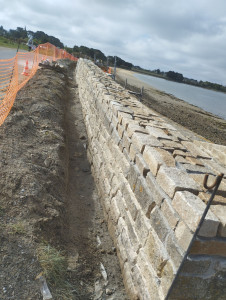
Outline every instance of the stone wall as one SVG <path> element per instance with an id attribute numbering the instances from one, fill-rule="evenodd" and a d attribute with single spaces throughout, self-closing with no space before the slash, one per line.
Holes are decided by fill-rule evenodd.
<path id="1" fill-rule="evenodd" d="M 178 128 L 160 115 L 146 107 L 110 78 L 91 62 L 87 60 L 80 59 L 77 66 L 76 75 L 89 141 L 88 156 L 92 166 L 92 172 L 101 197 L 105 215 L 110 233 L 115 244 L 123 275 L 125 287 L 131 299 L 164 299 L 204 210 L 206 203 L 211 193 L 204 189 L 202 184 L 205 172 L 210 174 L 210 183 L 219 172 L 226 172 L 226 147 L 211 144 L 202 140 L 189 132 Z M 226 287 L 226 182 L 224 178 L 214 202 L 192 247 L 189 257 L 186 262 L 170 299 L 225 299 Z"/>

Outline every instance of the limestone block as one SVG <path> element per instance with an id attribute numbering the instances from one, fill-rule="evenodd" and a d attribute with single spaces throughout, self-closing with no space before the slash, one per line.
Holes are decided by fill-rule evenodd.
<path id="1" fill-rule="evenodd" d="M 189 177 L 186 172 L 183 171 L 176 168 L 161 166 L 158 172 L 157 177 L 157 182 L 168 195 L 169 195 L 172 199 L 176 191 L 185 190 L 187 190 L 192 192 L 197 195 L 200 190 L 200 188 L 196 183 L 196 182 Z"/>
<path id="2" fill-rule="evenodd" d="M 122 139 L 122 143 L 123 145 L 126 149 L 129 154 L 130 144 L 131 146 L 131 140 L 128 136 L 126 132 L 124 130 L 123 138 Z"/>
<path id="3" fill-rule="evenodd" d="M 116 145 L 118 145 L 120 141 L 120 137 L 117 130 L 114 128 L 113 127 L 112 134 L 111 135 L 112 139 Z"/>
<path id="4" fill-rule="evenodd" d="M 149 166 L 148 166 L 143 157 L 142 154 L 138 153 L 139 154 L 136 154 L 135 158 L 135 162 L 139 170 L 140 174 L 144 176 L 145 178 L 147 175 L 147 174 L 150 170 Z"/>
<path id="5" fill-rule="evenodd" d="M 135 222 L 135 228 L 139 238 L 140 242 L 141 245 L 144 246 L 146 242 L 147 238 L 149 234 L 150 229 L 151 231 L 151 226 L 150 221 L 144 214 L 140 209 L 137 214 L 137 216 Z"/>
<path id="6" fill-rule="evenodd" d="M 156 273 L 149 262 L 144 250 L 141 248 L 139 251 L 137 258 L 137 265 L 140 269 L 143 276 L 147 283 L 147 288 L 149 291 L 153 299 L 161 299 L 163 298 L 161 294 L 161 289 L 159 286 L 159 279 Z"/>
<path id="7" fill-rule="evenodd" d="M 137 199 L 137 200 L 141 207 L 145 215 L 149 215 L 153 208 L 155 207 L 156 203 L 155 203 L 151 192 L 146 183 L 144 178 L 140 176 L 139 176 L 136 181 L 134 193 Z"/>
<path id="8" fill-rule="evenodd" d="M 191 193 L 187 191 L 183 191 L 179 192 L 176 192 L 172 202 L 172 205 L 177 212 L 190 229 L 194 232 L 198 225 L 202 216 L 206 206 L 201 200 L 200 198 Z M 205 219 L 201 228 L 200 227 L 199 236 L 212 237 L 216 236 L 218 228 L 220 222 L 210 210 Z"/>
<path id="9" fill-rule="evenodd" d="M 173 157 L 180 156 L 184 157 L 184 158 L 189 155 L 189 152 L 180 150 L 176 149 L 178 150 L 174 150 L 173 153 Z"/>
<path id="10" fill-rule="evenodd" d="M 200 160 L 202 159 L 193 158 L 195 157 L 186 156 L 186 159 L 188 162 L 198 166 L 204 167 L 204 165 L 202 161 Z"/>
<path id="11" fill-rule="evenodd" d="M 127 260 L 132 268 L 136 262 L 137 254 L 133 249 L 133 247 L 131 241 L 129 237 L 127 226 L 125 224 L 125 226 L 122 231 L 119 235 L 117 239 L 118 243 L 121 243 L 126 252 L 127 258 Z"/>
<path id="12" fill-rule="evenodd" d="M 209 159 L 213 158 L 212 157 L 197 147 L 193 142 L 184 141 L 180 142 L 185 146 L 188 151 L 191 152 L 192 156 L 199 158 Z"/>
<path id="13" fill-rule="evenodd" d="M 119 210 L 120 212 L 121 217 L 125 219 L 126 218 L 128 209 L 127 204 L 120 190 L 118 190 L 116 196 L 115 194 L 115 199 Z"/>
<path id="14" fill-rule="evenodd" d="M 136 165 L 132 164 L 130 164 L 130 166 L 127 176 L 127 180 L 133 192 L 135 191 L 136 184 L 137 180 L 140 175 L 139 171 Z"/>
<path id="15" fill-rule="evenodd" d="M 159 207 L 156 206 L 151 212 L 150 215 L 150 223 L 153 229 L 156 233 L 161 241 L 164 242 L 168 234 L 172 231 L 166 219 L 161 211 Z"/>
<path id="16" fill-rule="evenodd" d="M 116 130 L 118 123 L 119 123 L 118 118 L 113 115 L 112 114 L 111 122 L 112 124 L 115 128 Z"/>
<path id="17" fill-rule="evenodd" d="M 136 220 L 136 217 L 138 212 L 141 208 L 135 196 L 134 195 L 133 191 L 131 189 L 130 185 L 127 183 L 122 186 L 121 191 L 124 198 L 129 211 L 134 221 Z"/>
<path id="18" fill-rule="evenodd" d="M 130 137 L 131 138 L 134 132 L 145 134 L 149 134 L 148 133 L 143 127 L 138 125 L 139 124 L 129 123 L 126 130 L 127 132 L 128 137 Z"/>
<path id="19" fill-rule="evenodd" d="M 149 233 L 146 244 L 145 245 L 143 249 L 144 249 L 144 253 L 145 253 L 147 257 L 147 261 L 150 262 L 154 270 L 158 276 L 162 274 L 161 273 L 163 269 L 169 258 L 169 256 L 168 256 L 164 246 L 159 239 L 157 235 L 154 231 L 150 230 Z"/>
<path id="20" fill-rule="evenodd" d="M 117 128 L 118 134 L 120 138 L 121 139 L 123 135 L 124 131 L 124 127 L 118 123 Z"/>
<path id="21" fill-rule="evenodd" d="M 135 147 L 133 143 L 131 143 L 129 150 L 129 156 L 131 161 L 134 161 L 135 159 L 136 154 L 140 153 L 138 149 Z"/>
<path id="22" fill-rule="evenodd" d="M 144 133 L 134 132 L 132 136 L 132 142 L 134 145 L 139 151 L 139 152 L 143 153 L 145 146 L 150 145 L 148 146 L 159 147 L 163 145 L 163 144 L 154 137 L 149 136 L 151 135 L 142 134 Z"/>
<path id="23" fill-rule="evenodd" d="M 217 235 L 218 235 L 225 238 L 226 236 L 226 206 L 222 205 L 211 205 L 210 209 L 214 214 L 220 221 L 220 225 L 219 226 Z"/>
<path id="24" fill-rule="evenodd" d="M 149 289 L 148 283 L 145 279 L 140 269 L 136 264 L 132 269 L 133 273 L 132 274 L 134 282 L 136 282 L 136 286 L 138 290 L 139 299 L 145 300 L 149 300 L 152 299 L 152 294 L 150 294 Z M 160 300 L 159 299 L 156 294 L 155 296 L 154 296 L 156 300 Z"/>
<path id="25" fill-rule="evenodd" d="M 160 206 L 164 198 L 168 197 L 167 196 L 159 186 L 156 181 L 156 180 L 150 171 L 147 175 L 146 180 L 146 182 L 152 194 L 153 198 L 156 203 L 156 204 Z"/>
<path id="26" fill-rule="evenodd" d="M 144 150 L 143 155 L 144 159 L 148 165 L 153 175 L 156 176 L 159 169 L 161 165 L 165 165 L 169 167 L 171 167 L 175 166 L 175 161 L 172 155 L 168 154 L 170 153 L 160 148 L 155 148 L 148 146 L 146 146 Z"/>
<path id="27" fill-rule="evenodd" d="M 131 275 L 131 268 L 128 262 L 126 262 L 123 267 L 122 270 L 123 280 L 127 294 L 128 294 L 130 299 L 133 300 L 139 300 L 138 293 L 138 292 L 134 284 L 133 279 Z"/>
<path id="28" fill-rule="evenodd" d="M 174 265 L 176 269 L 179 267 L 185 253 L 183 249 L 178 245 L 178 242 L 176 238 L 174 233 L 172 231 L 166 238 L 166 240 L 164 244 L 166 248 L 166 250 Z"/>
<path id="29" fill-rule="evenodd" d="M 135 252 L 138 252 L 138 250 L 141 246 L 140 240 L 138 236 L 139 232 L 136 231 L 135 223 L 129 211 L 127 211 L 125 215 L 125 221 L 127 228 L 127 233 L 129 237 L 132 247 Z"/>
<path id="30" fill-rule="evenodd" d="M 157 138 L 158 139 L 172 140 L 172 138 L 163 131 L 165 130 L 151 126 L 146 126 L 146 129 L 149 134 Z"/>
<path id="31" fill-rule="evenodd" d="M 132 119 L 132 115 L 121 111 L 118 111 L 118 120 L 121 125 L 122 123 L 122 119 L 124 119 L 125 123 L 128 124 L 128 119 Z M 124 129 L 125 129 L 125 128 L 123 125 Z M 126 121 L 127 119 L 127 123 Z"/>
<path id="32" fill-rule="evenodd" d="M 161 206 L 161 210 L 164 216 L 168 222 L 173 231 L 174 230 L 179 221 L 179 216 L 173 208 L 172 205 L 171 200 L 165 198 Z"/>
<path id="33" fill-rule="evenodd" d="M 166 296 L 174 278 L 176 273 L 174 269 L 174 266 L 171 260 L 168 260 L 165 265 L 161 273 L 161 281 L 160 288 L 161 288 L 163 292 L 164 298 L 164 300 Z"/>
<path id="34" fill-rule="evenodd" d="M 117 203 L 117 199 L 114 197 L 113 197 L 110 204 L 109 216 L 110 216 L 114 223 L 116 225 L 120 216 L 120 211 Z"/>
<path id="35" fill-rule="evenodd" d="M 169 147 L 176 150 L 186 151 L 186 147 L 182 144 L 179 142 L 172 141 L 166 140 L 162 140 L 162 142 L 164 146 L 165 147 Z"/>
<path id="36" fill-rule="evenodd" d="M 193 234 L 189 229 L 186 224 L 182 221 L 180 221 L 177 226 L 175 231 L 175 235 L 177 239 L 178 243 L 183 250 L 185 251 L 187 250 L 190 243 L 192 239 L 193 235 Z"/>

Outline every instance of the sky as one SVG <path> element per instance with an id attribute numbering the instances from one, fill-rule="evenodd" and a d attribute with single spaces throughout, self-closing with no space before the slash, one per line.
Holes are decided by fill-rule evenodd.
<path id="1" fill-rule="evenodd" d="M 127 61 L 149 70 L 159 69 L 163 71 L 173 71 L 181 73 L 186 77 L 199 80 L 215 82 L 226 86 L 226 0 L 220 0 L 40 0 L 36 1 L 28 0 L 0 0 L 0 24 L 7 30 L 26 26 L 27 30 L 38 31 L 43 31 L 58 38 L 66 45 L 70 47 L 83 45 L 101 50 L 106 55 L 118 56 Z"/>

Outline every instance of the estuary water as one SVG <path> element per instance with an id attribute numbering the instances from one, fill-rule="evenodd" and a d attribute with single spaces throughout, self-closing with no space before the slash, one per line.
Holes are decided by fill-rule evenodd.
<path id="1" fill-rule="evenodd" d="M 134 76 L 154 88 L 165 92 L 183 100 L 189 103 L 199 107 L 224 119 L 226 119 L 226 94 L 224 93 L 214 91 L 190 85 L 175 82 L 156 77 L 152 76 L 134 73 Z"/>

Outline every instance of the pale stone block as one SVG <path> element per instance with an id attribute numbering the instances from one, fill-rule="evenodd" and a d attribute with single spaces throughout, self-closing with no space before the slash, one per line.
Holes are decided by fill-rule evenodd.
<path id="1" fill-rule="evenodd" d="M 154 137 L 152 137 L 149 135 L 144 134 L 136 132 L 132 134 L 132 142 L 134 145 L 139 151 L 139 152 L 143 153 L 145 146 L 149 145 L 150 146 L 159 147 L 164 145 Z"/>
<path id="2" fill-rule="evenodd" d="M 156 203 L 156 204 L 160 206 L 164 198 L 168 197 L 167 196 L 163 191 L 159 185 L 159 183 L 158 185 L 154 176 L 153 176 L 151 172 L 147 173 L 146 182 L 152 194 L 153 198 Z"/>
<path id="3" fill-rule="evenodd" d="M 146 146 L 144 150 L 143 155 L 144 159 L 148 165 L 153 175 L 156 176 L 159 169 L 161 165 L 165 165 L 169 167 L 174 166 L 175 166 L 175 161 L 172 155 L 168 154 L 170 153 L 160 148 L 155 148 L 147 146 Z"/>
<path id="4" fill-rule="evenodd" d="M 131 138 L 134 132 L 142 133 L 144 134 L 148 134 L 148 132 L 143 127 L 138 125 L 139 124 L 129 123 L 126 130 L 127 130 L 127 134 L 129 138 L 130 137 Z"/>
<path id="5" fill-rule="evenodd" d="M 115 199 L 117 203 L 118 208 L 120 212 L 121 217 L 125 219 L 125 218 L 127 215 L 127 213 L 128 209 L 127 204 L 120 190 L 119 189 L 116 195 L 115 194 Z"/>
<path id="6" fill-rule="evenodd" d="M 162 131 L 162 129 L 150 126 L 146 126 L 146 129 L 149 134 L 157 138 L 158 139 L 172 140 L 170 136 L 165 133 L 163 129 Z"/>
<path id="7" fill-rule="evenodd" d="M 129 156 L 131 160 L 132 161 L 136 160 L 135 159 L 136 154 L 140 153 L 138 149 L 135 147 L 133 143 L 131 143 L 129 150 Z"/>
<path id="8" fill-rule="evenodd" d="M 166 140 L 162 140 L 162 142 L 164 146 L 165 147 L 169 147 L 174 149 L 183 150 L 181 151 L 186 151 L 186 147 L 182 144 L 179 142 L 172 141 Z"/>
<path id="9" fill-rule="evenodd" d="M 136 181 L 134 193 L 137 199 L 137 200 L 141 207 L 145 215 L 150 215 L 150 213 L 155 206 L 156 204 L 154 201 L 152 194 L 146 183 L 144 178 L 140 176 L 139 176 Z"/>
<path id="10" fill-rule="evenodd" d="M 137 180 L 140 175 L 139 171 L 136 165 L 134 164 L 130 164 L 130 168 L 128 172 L 127 179 L 130 186 L 133 192 L 135 191 L 136 184 Z"/>
<path id="11" fill-rule="evenodd" d="M 226 206 L 222 205 L 211 205 L 210 209 L 214 214 L 220 221 L 220 224 L 218 230 L 218 235 L 225 238 L 226 236 Z"/>
<path id="12" fill-rule="evenodd" d="M 134 195 L 133 191 L 132 191 L 130 186 L 127 182 L 127 184 L 124 184 L 121 190 L 122 192 L 122 194 L 126 202 L 126 204 L 129 210 L 134 221 L 136 220 L 136 217 L 138 212 L 141 208 L 135 196 Z"/>
<path id="13" fill-rule="evenodd" d="M 159 239 L 156 233 L 152 230 L 150 230 L 149 233 L 146 243 L 143 249 L 144 249 L 144 253 L 145 253 L 147 257 L 147 261 L 150 262 L 157 275 L 160 275 L 163 269 L 169 258 L 166 251 L 164 246 L 160 240 Z"/>
<path id="14" fill-rule="evenodd" d="M 129 237 L 132 247 L 135 252 L 139 251 L 138 250 L 141 246 L 140 240 L 138 236 L 139 232 L 137 231 L 136 230 L 135 223 L 129 211 L 127 211 L 125 217 L 125 221 L 127 228 L 127 233 Z"/>
<path id="15" fill-rule="evenodd" d="M 152 266 L 148 260 L 147 255 L 146 255 L 144 250 L 141 248 L 139 251 L 137 258 L 137 265 L 140 269 L 143 276 L 147 283 L 147 289 L 149 290 L 150 294 L 153 298 L 154 299 L 163 299 L 162 295 L 161 294 L 161 289 L 159 285 L 159 279 L 157 275 Z"/>
<path id="16" fill-rule="evenodd" d="M 132 269 L 132 274 L 134 282 L 136 282 L 136 284 L 138 291 L 139 299 L 145 300 L 149 300 L 152 299 L 152 294 L 150 293 L 148 288 L 151 288 L 147 285 L 149 284 L 145 279 L 140 269 L 136 264 Z M 156 294 L 154 299 L 159 300 L 158 296 Z"/>
<path id="17" fill-rule="evenodd" d="M 182 260 L 185 252 L 183 250 L 178 244 L 178 242 L 175 236 L 175 234 L 176 233 L 172 232 L 167 236 L 165 243 L 166 250 L 169 256 L 173 262 L 176 269 L 179 267 Z"/>
<path id="18" fill-rule="evenodd" d="M 183 171 L 176 168 L 161 166 L 158 172 L 157 177 L 157 182 L 172 199 L 176 191 L 185 190 L 191 191 L 192 192 L 196 194 L 200 191 L 200 188 L 194 180 L 189 177 L 187 173 Z"/>
<path id="19" fill-rule="evenodd" d="M 128 262 L 126 262 L 122 268 L 123 280 L 127 294 L 128 294 L 130 299 L 133 300 L 139 300 L 138 292 L 137 289 L 134 284 L 133 279 L 131 275 L 131 268 Z"/>
<path id="20" fill-rule="evenodd" d="M 140 153 L 138 154 L 136 154 L 135 161 L 136 164 L 142 176 L 143 175 L 145 178 L 147 175 L 147 174 L 150 170 L 149 166 L 148 166 L 143 157 Z"/>
<path id="21" fill-rule="evenodd" d="M 173 199 L 172 204 L 174 208 L 190 229 L 194 232 L 198 225 L 202 216 L 206 206 L 200 199 L 200 198 L 191 193 L 187 191 L 177 192 L 176 193 Z M 218 228 L 220 222 L 210 210 L 205 219 L 201 228 L 200 227 L 199 236 L 212 237 L 216 236 Z"/>
<path id="22" fill-rule="evenodd" d="M 161 273 L 161 283 L 159 288 L 161 288 L 163 292 L 163 298 L 164 300 L 172 283 L 176 273 L 174 267 L 174 266 L 171 260 L 168 260 Z"/>
<path id="23" fill-rule="evenodd" d="M 144 214 L 140 209 L 137 214 L 137 216 L 135 222 L 135 227 L 136 231 L 138 234 L 139 239 L 142 246 L 144 246 L 146 242 L 147 238 L 149 234 L 150 229 L 151 231 L 151 226 L 150 221 Z"/>
<path id="24" fill-rule="evenodd" d="M 124 131 L 124 130 L 123 126 L 118 123 L 117 128 L 118 133 L 120 138 L 122 138 Z"/>
<path id="25" fill-rule="evenodd" d="M 109 214 L 111 217 L 115 225 L 116 225 L 120 216 L 120 211 L 117 204 L 117 200 L 114 196 L 114 198 L 112 198 L 110 206 Z"/>
<path id="26" fill-rule="evenodd" d="M 126 120 L 131 119 L 132 119 L 132 115 L 121 111 L 118 111 L 118 120 L 121 125 L 122 123 L 122 119 Z"/>
<path id="27" fill-rule="evenodd" d="M 181 248 L 185 251 L 187 250 L 190 243 L 192 239 L 193 235 L 193 234 L 189 229 L 186 224 L 182 221 L 180 221 L 177 226 L 175 231 L 175 235 Z"/>
<path id="28" fill-rule="evenodd" d="M 130 148 L 131 142 L 131 140 L 126 133 L 127 132 L 124 132 L 122 140 L 123 145 L 126 149 L 128 153 Z"/>
<path id="29" fill-rule="evenodd" d="M 167 235 L 172 231 L 166 219 L 161 211 L 159 207 L 156 206 L 151 212 L 150 215 L 150 224 L 157 234 L 160 240 L 163 242 L 165 241 Z"/>
<path id="30" fill-rule="evenodd" d="M 211 156 L 206 153 L 205 153 L 194 144 L 194 142 L 182 141 L 182 143 L 186 148 L 187 150 L 191 152 L 192 156 L 199 158 L 209 159 L 213 158 Z"/>
<path id="31" fill-rule="evenodd" d="M 164 199 L 164 201 L 161 206 L 161 210 L 163 214 L 167 220 L 171 228 L 174 230 L 176 226 L 179 221 L 179 217 L 175 210 L 173 209 L 171 201 L 172 200 Z"/>

